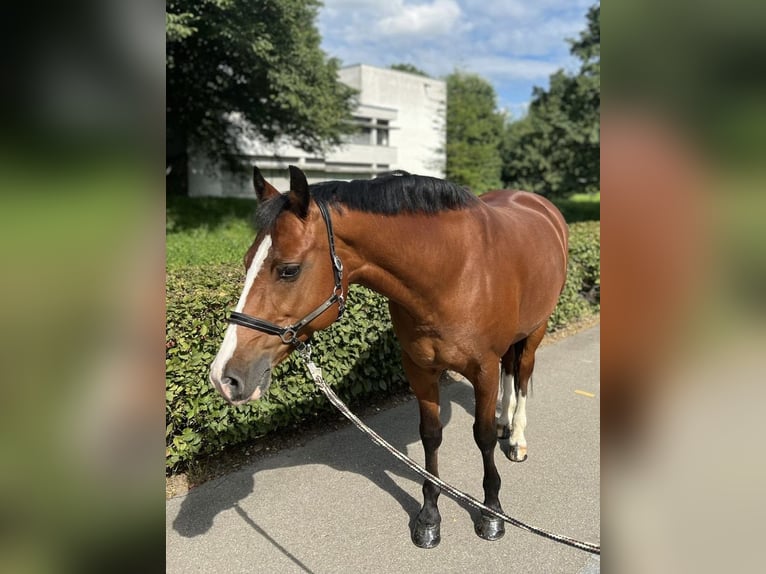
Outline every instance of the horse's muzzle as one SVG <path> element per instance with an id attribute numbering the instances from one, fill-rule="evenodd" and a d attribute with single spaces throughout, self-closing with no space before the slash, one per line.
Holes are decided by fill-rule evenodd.
<path id="1" fill-rule="evenodd" d="M 271 366 L 269 357 L 265 357 L 253 363 L 243 373 L 227 365 L 219 381 L 211 380 L 220 394 L 232 405 L 241 405 L 253 400 L 258 400 L 265 394 L 271 384 Z"/>

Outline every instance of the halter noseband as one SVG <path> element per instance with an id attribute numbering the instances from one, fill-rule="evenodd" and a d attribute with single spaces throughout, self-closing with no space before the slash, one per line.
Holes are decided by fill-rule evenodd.
<path id="1" fill-rule="evenodd" d="M 281 327 L 268 321 L 235 311 L 231 311 L 228 322 L 252 329 L 271 335 L 279 336 L 284 344 L 291 344 L 299 349 L 306 344 L 296 338 L 300 330 L 306 326 L 336 303 L 338 303 L 338 315 L 336 320 L 340 319 L 345 309 L 345 300 L 342 283 L 343 265 L 341 260 L 336 253 L 333 229 L 329 210 L 323 201 L 315 200 L 318 206 L 326 226 L 335 285 L 332 295 L 314 310 L 295 323 L 286 327 Z"/>

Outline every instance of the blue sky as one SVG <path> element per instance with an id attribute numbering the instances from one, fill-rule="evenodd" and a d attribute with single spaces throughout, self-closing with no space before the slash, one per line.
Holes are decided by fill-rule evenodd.
<path id="1" fill-rule="evenodd" d="M 560 68 L 575 70 L 578 64 L 570 55 L 566 38 L 576 38 L 585 27 L 587 9 L 597 0 L 324 0 L 317 23 L 322 37 L 322 47 L 328 55 L 339 58 L 344 66 L 361 63 L 384 67 L 397 63 L 410 63 L 436 77 L 444 76 L 456 69 L 477 73 L 493 84 L 498 96 L 498 108 L 509 110 L 513 117 L 520 117 L 529 102 L 533 85 L 547 87 L 549 75 Z"/>

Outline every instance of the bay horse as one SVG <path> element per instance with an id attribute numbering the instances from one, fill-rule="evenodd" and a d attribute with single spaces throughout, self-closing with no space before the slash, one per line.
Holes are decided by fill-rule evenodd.
<path id="1" fill-rule="evenodd" d="M 442 440 L 439 400 L 439 379 L 445 369 L 460 373 L 473 385 L 475 397 L 474 438 L 483 460 L 485 505 L 502 512 L 499 495 L 501 481 L 493 458 L 498 436 L 510 439 L 510 459 L 526 461 L 526 399 L 536 351 L 565 282 L 568 256 L 568 228 L 560 212 L 542 196 L 520 191 L 492 191 L 478 197 L 465 188 L 440 179 L 394 171 L 369 180 L 329 181 L 309 186 L 304 172 L 290 165 L 290 191 L 281 194 L 254 168 L 253 182 L 258 201 L 257 236 L 245 256 L 246 282 L 220 349 L 211 366 L 210 381 L 225 399 L 235 405 L 260 398 L 270 386 L 271 370 L 293 351 L 295 342 L 308 340 L 315 331 L 329 327 L 340 315 L 349 283 L 361 284 L 387 297 L 394 330 L 401 347 L 403 368 L 419 404 L 421 437 L 427 470 L 438 477 L 438 449 Z M 411 538 L 418 547 L 431 548 L 440 542 L 439 487 L 426 480 L 423 486 L 424 503 L 416 518 Z M 474 528 L 480 537 L 493 541 L 504 535 L 504 522 L 497 517 L 482 514 Z M 503 389 L 501 415 L 495 420 L 500 381 Z"/>

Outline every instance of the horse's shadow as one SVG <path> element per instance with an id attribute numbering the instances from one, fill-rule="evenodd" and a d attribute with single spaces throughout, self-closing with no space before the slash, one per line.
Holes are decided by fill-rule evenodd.
<path id="1" fill-rule="evenodd" d="M 339 432 L 344 432 L 344 448 L 323 448 L 321 444 L 312 449 L 312 459 L 291 461 L 290 457 L 278 456 L 259 461 L 254 467 L 214 480 L 208 487 L 191 491 L 183 500 L 178 514 L 173 522 L 173 529 L 182 536 L 190 538 L 204 534 L 211 528 L 215 517 L 220 513 L 233 508 L 254 529 L 298 565 L 303 566 L 254 522 L 240 506 L 238 502 L 253 494 L 257 472 L 300 465 L 306 463 L 324 465 L 339 471 L 355 473 L 368 479 L 397 502 L 409 520 L 409 529 L 412 530 L 421 502 L 402 488 L 394 478 L 409 480 L 421 485 L 423 479 L 351 426 Z M 396 409 L 383 412 L 371 421 L 365 421 L 399 450 L 407 454 L 407 445 L 420 441 L 418 406 L 414 399 Z M 473 390 L 469 385 L 442 381 L 441 423 L 446 426 L 452 418 L 454 408 L 462 408 L 472 414 L 474 409 Z M 479 513 L 467 503 L 456 501 L 476 521 Z M 360 359 L 352 369 L 363 373 L 365 365 Z M 312 439 L 318 441 L 330 441 L 328 434 Z M 421 465 L 422 454 L 412 456 Z M 394 420 L 404 423 L 392 424 Z"/>

